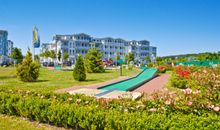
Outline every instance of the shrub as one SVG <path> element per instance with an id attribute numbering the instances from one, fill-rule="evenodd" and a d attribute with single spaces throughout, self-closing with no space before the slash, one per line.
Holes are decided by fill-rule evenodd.
<path id="1" fill-rule="evenodd" d="M 128 70 L 133 70 L 134 66 L 133 64 L 129 64 L 128 66 Z"/>
<path id="2" fill-rule="evenodd" d="M 167 64 L 166 66 L 166 70 L 169 71 L 173 71 L 173 68 L 171 64 Z"/>
<path id="3" fill-rule="evenodd" d="M 77 57 L 76 63 L 75 67 L 73 71 L 73 76 L 75 80 L 80 81 L 85 81 L 86 79 L 86 74 L 85 70 L 84 63 L 82 56 L 81 55 Z"/>
<path id="4" fill-rule="evenodd" d="M 180 66 L 176 68 L 174 74 L 173 72 L 172 76 L 170 80 L 172 88 L 173 87 L 184 89 L 188 88 L 201 91 L 201 95 L 204 97 L 207 102 L 218 103 L 220 99 L 220 79 L 219 68 L 203 67 L 197 67 L 191 66 L 193 67 L 186 67 Z"/>
<path id="5" fill-rule="evenodd" d="M 164 66 L 159 66 L 158 68 L 158 72 L 161 73 L 166 73 L 166 67 Z"/>
<path id="6" fill-rule="evenodd" d="M 153 67 L 153 63 L 151 62 L 150 61 L 147 65 L 148 68 L 149 66 L 149 68 Z"/>
<path id="7" fill-rule="evenodd" d="M 190 74 L 190 68 L 185 66 L 177 66 L 175 69 L 175 73 L 176 73 L 178 77 L 185 79 L 189 78 Z"/>
<path id="8" fill-rule="evenodd" d="M 35 62 L 32 61 L 32 55 L 30 51 L 30 50 L 29 48 L 27 54 L 25 58 L 19 66 L 18 64 L 16 75 L 17 73 L 17 77 L 22 81 L 27 82 L 32 82 L 36 81 L 39 76 L 39 73 L 40 67 L 39 63 Z"/>
<path id="9" fill-rule="evenodd" d="M 69 127 L 75 129 L 124 129 L 195 129 L 220 129 L 220 119 L 218 113 L 202 107 L 203 103 L 199 104 L 194 101 L 192 106 L 187 105 L 190 99 L 198 99 L 201 97 L 188 90 L 184 93 L 183 92 L 175 95 L 180 95 L 181 99 L 175 98 L 174 93 L 168 93 L 161 95 L 155 95 L 152 100 L 142 100 L 139 102 L 127 100 L 117 100 L 97 99 L 80 95 L 59 94 L 51 93 L 38 93 L 29 91 L 17 90 L 0 90 L 0 113 L 20 116 L 35 120 L 60 126 Z M 165 101 L 171 98 L 171 101 Z"/>
<path id="10" fill-rule="evenodd" d="M 104 72 L 104 68 L 103 63 L 101 60 L 102 56 L 102 53 L 98 50 L 96 48 L 93 48 L 89 49 L 87 54 L 85 56 L 85 63 L 86 69 L 88 73 L 97 73 Z"/>
<path id="11" fill-rule="evenodd" d="M 177 74 L 172 74 L 170 81 L 171 82 L 171 86 L 174 87 L 178 88 L 183 89 L 187 88 L 187 83 L 188 83 L 187 79 L 181 78 L 176 75 Z"/>

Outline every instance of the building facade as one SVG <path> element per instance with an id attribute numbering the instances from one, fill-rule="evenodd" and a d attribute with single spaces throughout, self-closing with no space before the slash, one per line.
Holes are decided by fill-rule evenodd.
<path id="1" fill-rule="evenodd" d="M 3 56 L 11 56 L 11 55 L 13 48 L 13 42 L 10 40 L 8 40 L 8 32 L 4 30 L 0 30 L 0 55 Z"/>
<path id="2" fill-rule="evenodd" d="M 73 63 L 75 63 L 76 59 L 76 58 L 79 54 L 83 56 L 84 57 L 87 52 L 89 48 L 94 47 L 101 51 L 102 53 L 102 60 L 107 60 L 111 59 L 115 61 L 116 60 L 116 56 L 119 55 L 121 59 L 125 60 L 125 55 L 130 52 L 134 53 L 135 55 L 135 62 L 142 63 L 140 62 L 145 62 L 146 55 L 147 56 L 149 56 L 156 57 L 157 53 L 156 52 L 156 47 L 154 47 L 150 46 L 150 42 L 146 40 L 136 41 L 135 40 L 131 41 L 127 41 L 120 38 L 115 39 L 110 37 L 102 38 L 95 38 L 83 33 L 79 34 L 69 35 L 54 35 L 52 43 L 43 43 L 42 45 L 41 52 L 49 51 L 53 50 L 57 53 L 57 55 L 60 50 L 62 55 L 64 52 L 68 52 L 69 56 L 68 60 L 72 62 Z"/>

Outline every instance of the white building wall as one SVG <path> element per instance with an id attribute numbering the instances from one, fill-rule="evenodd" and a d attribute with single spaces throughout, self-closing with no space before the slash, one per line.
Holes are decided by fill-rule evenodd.
<path id="1" fill-rule="evenodd" d="M 122 39 L 104 38 L 93 38 L 86 34 L 77 34 L 73 35 L 57 35 L 53 37 L 53 42 L 52 44 L 47 46 L 42 46 L 46 48 L 42 49 L 43 50 L 56 50 L 57 54 L 60 49 L 62 55 L 65 51 L 67 51 L 69 55 L 69 59 L 68 60 L 73 62 L 74 64 L 75 62 L 76 57 L 80 54 L 84 57 L 88 50 L 91 46 L 92 43 L 95 43 L 97 49 L 101 51 L 103 55 L 103 60 L 107 60 L 111 59 L 116 60 L 117 53 L 119 53 L 122 60 L 123 59 L 124 61 L 126 53 L 133 52 L 135 55 L 136 59 L 134 59 L 138 62 L 142 62 L 145 61 L 146 56 L 152 54 L 156 56 L 156 49 L 155 47 L 151 47 L 149 46 L 149 42 L 145 40 L 141 41 L 126 41 Z M 51 45 L 55 45 L 55 47 L 53 46 Z M 44 49 L 47 48 L 49 49 Z"/>

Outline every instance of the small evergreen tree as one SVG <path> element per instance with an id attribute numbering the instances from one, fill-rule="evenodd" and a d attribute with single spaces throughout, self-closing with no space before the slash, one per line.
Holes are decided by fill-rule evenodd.
<path id="1" fill-rule="evenodd" d="M 58 59 L 60 62 L 61 58 L 61 51 L 59 49 L 58 54 Z"/>
<path id="2" fill-rule="evenodd" d="M 103 64 L 101 60 L 102 56 L 102 53 L 100 51 L 95 48 L 91 48 L 91 50 L 90 48 L 85 56 L 85 61 L 86 69 L 88 73 L 97 73 L 104 72 L 104 68 Z"/>
<path id="3" fill-rule="evenodd" d="M 147 63 L 150 63 L 151 61 L 151 59 L 149 55 L 147 55 L 146 58 Z"/>
<path id="4" fill-rule="evenodd" d="M 36 81 L 39 76 L 39 73 L 40 67 L 39 63 L 35 62 L 32 61 L 32 55 L 30 51 L 30 50 L 29 48 L 27 54 L 25 58 L 22 62 L 17 68 L 17 73 L 16 71 L 17 76 L 21 81 L 28 82 L 32 82 Z"/>
<path id="5" fill-rule="evenodd" d="M 50 53 L 50 58 L 55 59 L 56 58 L 56 54 L 54 50 L 51 50 Z"/>
<path id="6" fill-rule="evenodd" d="M 75 80 L 80 81 L 85 81 L 86 79 L 86 73 L 84 65 L 84 63 L 83 59 L 81 55 L 79 55 L 76 60 L 75 68 L 74 68 L 73 72 L 73 76 Z"/>
<path id="7" fill-rule="evenodd" d="M 63 58 L 65 62 L 69 57 L 69 55 L 67 51 L 66 50 L 63 54 Z"/>
<path id="8" fill-rule="evenodd" d="M 117 53 L 116 58 L 116 60 L 120 60 L 121 58 L 119 53 Z"/>
<path id="9" fill-rule="evenodd" d="M 125 56 L 125 59 L 128 65 L 132 60 L 133 62 L 135 58 L 134 53 L 130 52 Z"/>
<path id="10" fill-rule="evenodd" d="M 11 55 L 11 58 L 16 60 L 18 62 L 16 63 L 21 63 L 23 58 L 22 54 L 21 49 L 15 47 L 15 49 L 14 47 Z"/>

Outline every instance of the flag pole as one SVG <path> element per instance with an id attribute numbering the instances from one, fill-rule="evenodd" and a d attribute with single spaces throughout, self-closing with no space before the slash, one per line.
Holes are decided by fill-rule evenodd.
<path id="1" fill-rule="evenodd" d="M 35 51 L 34 44 L 33 45 L 33 53 L 32 58 L 34 63 L 35 58 L 34 60 Z"/>
<path id="2" fill-rule="evenodd" d="M 33 63 L 34 61 L 35 50 L 34 47 L 34 28 L 33 30 L 32 43 L 32 48 L 33 46 L 32 50 L 33 48 L 32 52 L 33 50 L 32 54 L 33 53 L 32 57 Z"/>

